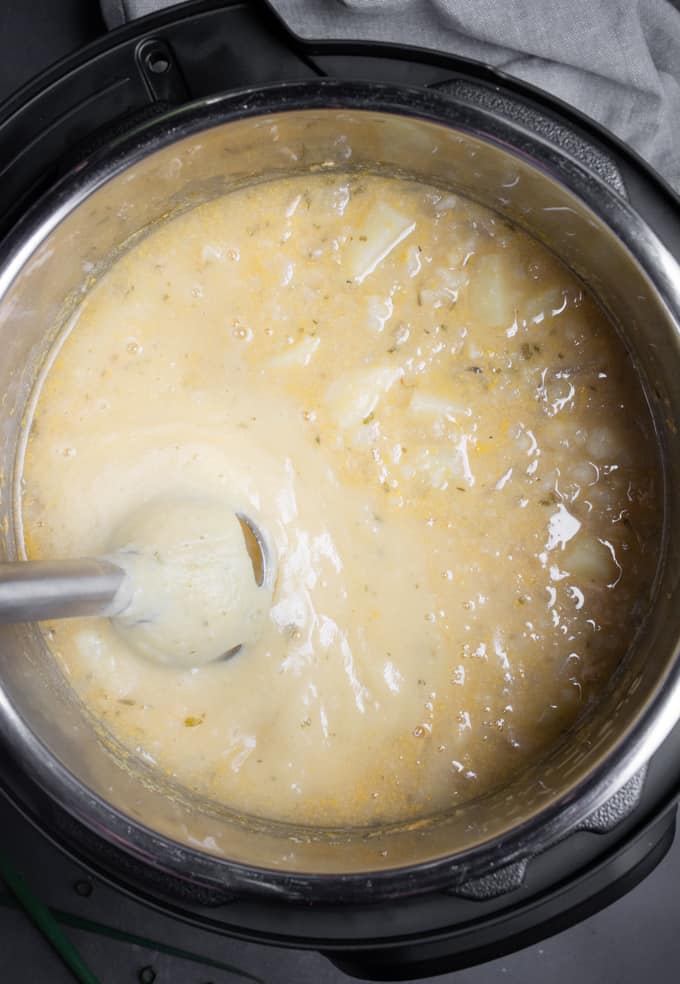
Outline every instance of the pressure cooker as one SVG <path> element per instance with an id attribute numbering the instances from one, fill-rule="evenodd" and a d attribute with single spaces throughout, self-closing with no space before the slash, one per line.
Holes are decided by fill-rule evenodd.
<path id="1" fill-rule="evenodd" d="M 56 667 L 36 626 L 0 626 L 0 783 L 21 810 L 64 849 L 125 890 L 183 918 L 247 939 L 320 949 L 351 974 L 390 979 L 433 973 L 495 956 L 567 924 L 619 893 L 657 861 L 672 840 L 680 764 L 680 620 L 677 583 L 680 548 L 680 206 L 673 192 L 626 145 L 557 100 L 476 63 L 437 53 L 388 45 L 303 41 L 290 34 L 265 4 L 198 2 L 114 32 L 33 82 L 0 111 L 0 551 L 11 560 L 20 553 L 18 457 L 32 384 L 57 334 L 111 259 L 163 221 L 239 186 L 278 175 L 357 169 L 420 179 L 462 193 L 503 215 L 546 245 L 585 283 L 618 327 L 645 388 L 663 464 L 664 532 L 652 602 L 622 664 L 595 706 L 539 761 L 492 793 L 422 821 L 361 828 L 314 828 L 240 815 L 181 789 L 102 735 Z"/>

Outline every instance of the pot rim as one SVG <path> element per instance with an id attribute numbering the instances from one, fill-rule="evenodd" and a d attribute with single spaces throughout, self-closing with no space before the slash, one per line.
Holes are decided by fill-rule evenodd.
<path id="1" fill-rule="evenodd" d="M 680 646 L 676 646 L 669 669 L 633 725 L 615 740 L 607 753 L 588 774 L 530 817 L 507 832 L 462 851 L 409 866 L 345 873 L 308 873 L 262 868 L 202 852 L 162 835 L 127 816 L 86 787 L 57 760 L 10 703 L 0 684 L 0 731 L 12 757 L 62 809 L 110 843 L 169 875 L 216 887 L 281 898 L 341 902 L 387 899 L 449 887 L 537 852 L 564 835 L 610 798 L 647 762 L 680 718 Z M 675 322 L 680 324 L 680 266 L 633 206 L 575 159 L 513 122 L 432 91 L 403 85 L 321 79 L 308 82 L 290 82 L 237 90 L 196 100 L 157 116 L 116 139 L 66 175 L 29 210 L 0 246 L 0 298 L 34 251 L 59 223 L 103 184 L 156 151 L 205 130 L 252 117 L 274 117 L 284 113 L 324 110 L 392 114 L 456 129 L 501 148 L 562 185 L 608 226 L 642 267 Z M 629 155 L 632 166 L 654 176 L 634 155 Z"/>

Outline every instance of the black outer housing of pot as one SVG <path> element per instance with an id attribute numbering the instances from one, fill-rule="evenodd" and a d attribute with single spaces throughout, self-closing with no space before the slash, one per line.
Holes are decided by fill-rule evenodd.
<path id="1" fill-rule="evenodd" d="M 137 22 L 98 42 L 44 74 L 0 109 L 0 233 L 5 234 L 40 194 L 108 142 L 143 121 L 189 100 L 232 88 L 320 78 L 404 83 L 448 91 L 503 118 L 509 117 L 563 149 L 625 196 L 675 256 L 680 259 L 680 204 L 670 189 L 630 150 L 586 118 L 543 93 L 475 63 L 433 52 L 367 43 L 303 42 L 291 36 L 264 4 L 202 2 Z M 442 972 L 499 956 L 572 924 L 624 893 L 658 862 L 673 841 L 680 755 L 680 726 L 676 728 L 654 757 L 645 777 L 627 786 L 618 803 L 557 844 L 545 844 L 540 854 L 449 895 L 441 892 L 375 905 L 340 905 L 331 897 L 308 908 L 302 903 L 252 901 L 206 890 L 164 872 L 108 844 L 61 809 L 20 768 L 10 746 L 0 758 L 0 784 L 28 817 L 59 845 L 119 887 L 182 918 L 228 934 L 261 942 L 320 949 L 347 972 L 376 979 L 402 979 Z"/>

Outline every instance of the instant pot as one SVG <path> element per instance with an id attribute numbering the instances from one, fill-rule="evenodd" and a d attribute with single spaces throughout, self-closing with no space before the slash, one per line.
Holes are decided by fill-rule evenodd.
<path id="1" fill-rule="evenodd" d="M 0 545 L 5 557 L 17 557 L 15 462 L 24 410 L 39 366 L 59 330 L 111 257 L 158 223 L 239 185 L 278 174 L 364 168 L 426 180 L 462 192 L 505 215 L 544 242 L 582 278 L 619 325 L 646 389 L 664 465 L 665 521 L 658 576 L 627 657 L 598 703 L 547 757 L 491 795 L 423 821 L 362 829 L 313 829 L 240 816 L 176 789 L 99 733 L 57 671 L 35 626 L 0 627 L 0 779 L 5 792 L 31 821 L 77 859 L 135 897 L 210 929 L 249 940 L 320 950 L 347 972 L 377 980 L 430 975 L 498 956 L 565 927 L 624 893 L 654 866 L 672 843 L 680 766 L 680 620 L 677 584 L 680 547 L 680 266 L 680 202 L 635 154 L 599 127 L 551 97 L 478 64 L 437 53 L 389 45 L 303 41 L 291 35 L 264 3 L 197 2 L 117 31 L 39 77 L 0 110 Z"/>

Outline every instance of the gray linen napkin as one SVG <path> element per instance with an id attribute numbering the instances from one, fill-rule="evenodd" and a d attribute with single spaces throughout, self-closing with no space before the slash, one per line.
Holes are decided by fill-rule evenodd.
<path id="1" fill-rule="evenodd" d="M 358 39 L 406 43 L 449 52 L 479 60 L 558 96 L 611 130 L 638 151 L 680 192 L 680 12 L 672 0 L 272 0 L 272 5 L 294 32 L 305 38 Z M 173 5 L 174 0 L 100 0 L 106 22 L 110 27 Z"/>

